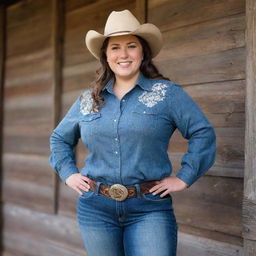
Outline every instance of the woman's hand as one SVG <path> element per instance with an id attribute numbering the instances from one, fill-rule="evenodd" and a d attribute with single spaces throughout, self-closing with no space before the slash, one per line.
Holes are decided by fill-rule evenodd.
<path id="1" fill-rule="evenodd" d="M 83 174 L 77 173 L 75 174 L 73 174 L 68 177 L 65 182 L 71 189 L 75 190 L 78 194 L 82 195 L 83 194 L 82 191 L 88 192 L 90 188 L 90 185 L 89 185 L 91 181 L 92 180 L 87 177 L 82 175 Z"/>
<path id="2" fill-rule="evenodd" d="M 167 177 L 159 181 L 160 182 L 148 191 L 154 195 L 158 194 L 164 191 L 165 192 L 161 194 L 160 197 L 163 197 L 172 192 L 182 191 L 183 190 L 188 187 L 188 185 L 180 179 L 176 177 L 171 177 Z"/>

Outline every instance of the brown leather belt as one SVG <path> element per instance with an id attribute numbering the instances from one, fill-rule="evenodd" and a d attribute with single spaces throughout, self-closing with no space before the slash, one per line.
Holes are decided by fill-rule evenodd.
<path id="1" fill-rule="evenodd" d="M 103 184 L 100 184 L 99 190 L 99 194 L 100 194 L 106 197 L 119 201 L 123 201 L 128 198 L 136 197 L 137 195 L 137 191 L 135 187 L 136 186 L 126 186 L 119 184 L 115 184 L 111 186 Z M 144 195 L 148 193 L 151 188 L 159 183 L 159 181 L 151 181 L 144 183 L 140 184 L 140 191 L 142 195 Z M 94 191 L 96 191 L 96 181 L 91 180 L 90 185 L 90 189 Z"/>

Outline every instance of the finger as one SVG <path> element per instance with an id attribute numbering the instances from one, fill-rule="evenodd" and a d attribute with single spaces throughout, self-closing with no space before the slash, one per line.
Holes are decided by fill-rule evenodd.
<path id="1" fill-rule="evenodd" d="M 159 196 L 162 198 L 170 193 L 169 192 L 167 189 L 166 191 Z"/>
<path id="2" fill-rule="evenodd" d="M 86 176 L 81 175 L 81 179 L 85 181 L 86 183 L 90 183 L 91 179 Z"/>
<path id="3" fill-rule="evenodd" d="M 161 182 L 160 184 L 156 185 L 149 190 L 150 194 L 151 193 L 157 190 L 161 187 L 162 187 L 162 186 Z"/>
<path id="4" fill-rule="evenodd" d="M 152 193 L 154 195 L 156 195 L 163 191 L 167 189 L 167 188 L 163 186 L 164 187 L 161 187 Z"/>
<path id="5" fill-rule="evenodd" d="M 87 192 L 89 191 L 89 188 L 81 184 L 78 186 L 79 188 L 80 189 Z"/>
<path id="6" fill-rule="evenodd" d="M 85 183 L 82 179 L 81 181 L 80 179 L 79 186 L 87 187 L 85 188 L 90 189 L 90 185 L 86 182 Z"/>

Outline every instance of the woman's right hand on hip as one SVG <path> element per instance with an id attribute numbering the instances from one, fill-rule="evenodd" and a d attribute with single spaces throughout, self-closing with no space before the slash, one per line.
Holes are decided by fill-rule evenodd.
<path id="1" fill-rule="evenodd" d="M 82 195 L 83 194 L 82 191 L 88 192 L 90 188 L 90 183 L 91 179 L 79 173 L 75 173 L 77 174 L 73 174 L 68 177 L 65 182 L 71 189 L 75 190 L 78 194 Z"/>

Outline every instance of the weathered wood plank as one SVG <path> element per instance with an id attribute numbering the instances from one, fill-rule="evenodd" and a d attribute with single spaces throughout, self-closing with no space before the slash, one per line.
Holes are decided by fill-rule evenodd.
<path id="1" fill-rule="evenodd" d="M 4 172 L 4 179 L 17 180 L 21 181 L 34 183 L 40 186 L 52 186 L 53 184 L 52 180 L 53 176 L 53 173 L 48 163 L 48 156 L 20 154 L 14 153 L 7 153 L 3 155 L 3 168 L 6 170 L 12 170 L 9 172 Z"/>
<path id="2" fill-rule="evenodd" d="M 37 52 L 50 46 L 50 34 L 51 32 L 49 20 L 51 19 L 51 6 L 48 1 L 42 0 L 36 1 L 21 1 L 18 3 L 7 8 L 7 43 L 8 47 L 7 52 L 7 59 L 13 56 L 30 54 L 33 52 Z"/>
<path id="3" fill-rule="evenodd" d="M 253 240 L 255 240 L 256 236 L 256 200 L 253 200 L 249 198 L 245 197 L 243 201 L 243 235 L 244 239 Z"/>
<path id="4" fill-rule="evenodd" d="M 224 17 L 246 12 L 245 11 L 245 0 L 229 0 L 231 1 L 219 0 L 215 1 L 209 0 L 200 1 L 194 0 L 186 1 L 188 0 L 181 0 L 177 2 L 176 0 L 148 0 L 148 22 L 155 24 L 161 27 L 162 30 L 168 30 L 192 24 L 204 22 L 209 20 L 218 19 Z"/>
<path id="5" fill-rule="evenodd" d="M 0 3 L 0 187 L 1 191 L 0 194 L 2 200 L 2 189 L 3 183 L 2 185 L 3 177 L 3 162 L 2 158 L 3 150 L 3 116 L 4 112 L 3 110 L 4 90 L 5 70 L 5 62 L 6 42 L 6 10 L 4 5 Z M 1 234 L 0 235 L 0 251 L 4 250 L 3 249 L 3 241 L 2 237 L 3 235 L 2 231 L 3 227 L 2 218 L 3 220 L 2 207 L 2 203 L 1 201 L 0 210 L 0 230 Z"/>
<path id="6" fill-rule="evenodd" d="M 46 94 L 51 91 L 52 75 L 49 71 L 52 66 L 51 56 L 51 52 L 49 48 L 43 50 L 36 53 L 31 53 L 26 55 L 16 56 L 11 57 L 6 59 L 6 74 L 5 91 L 5 95 L 8 99 L 21 96 L 31 96 L 37 93 L 40 94 Z"/>
<path id="7" fill-rule="evenodd" d="M 38 185 L 34 183 L 26 181 L 15 180 L 5 179 L 3 182 L 3 189 L 4 191 L 2 197 L 4 202 L 10 202 L 14 204 L 19 205 L 42 212 L 53 213 L 53 191 L 52 186 L 46 186 Z"/>
<path id="8" fill-rule="evenodd" d="M 201 237 L 208 239 L 214 240 L 217 242 L 223 242 L 229 244 L 230 244 L 241 247 L 243 246 L 243 241 L 242 237 L 238 236 L 235 236 L 221 232 L 220 232 L 213 230 L 208 230 L 204 228 L 194 227 L 193 226 L 180 223 L 179 222 L 178 229 L 180 233 L 183 233 L 189 234 L 191 235 Z"/>
<path id="9" fill-rule="evenodd" d="M 158 59 L 157 65 L 162 73 L 169 78 L 174 81 L 183 85 L 203 83 L 224 81 L 231 80 L 236 80 L 245 79 L 245 50 L 242 46 L 242 48 L 238 48 L 215 53 L 198 56 L 191 57 L 178 59 L 164 60 Z"/>
<path id="10" fill-rule="evenodd" d="M 136 0 L 136 12 L 134 14 L 137 18 L 141 24 L 146 23 L 147 19 L 147 0 Z"/>
<path id="11" fill-rule="evenodd" d="M 178 222 L 184 224 L 208 230 L 216 231 L 240 237 L 242 230 L 242 225 L 241 221 L 242 217 L 242 211 L 241 207 L 243 194 L 243 180 L 239 179 L 220 177 L 205 176 L 200 179 L 188 189 L 182 192 L 173 193 L 174 207 Z"/>
<path id="12" fill-rule="evenodd" d="M 235 48 L 245 47 L 244 32 L 245 34 L 245 17 L 244 13 L 238 15 L 230 16 L 202 23 L 197 23 L 192 25 L 171 30 L 163 32 L 164 41 L 164 45 L 159 55 L 155 58 L 156 62 L 159 59 L 165 60 L 166 59 L 175 59 L 195 56 L 223 51 Z"/>
<path id="13" fill-rule="evenodd" d="M 196 256 L 200 255 L 205 256 L 243 256 L 243 249 L 241 246 L 233 245 L 228 243 L 216 241 L 211 239 L 209 239 L 202 237 L 194 236 L 189 234 L 183 233 L 179 233 L 178 240 L 179 241 L 178 248 L 177 256 Z"/>
<path id="14" fill-rule="evenodd" d="M 200 107 L 206 115 L 213 114 L 209 118 L 212 123 L 215 127 L 244 127 L 243 119 L 236 122 L 235 119 L 232 123 L 232 118 L 233 114 L 238 113 L 244 114 L 245 98 L 245 80 L 236 80 L 234 81 L 226 81 L 217 83 L 213 82 L 204 84 L 193 85 L 189 86 L 185 86 L 184 89 L 193 99 Z M 214 119 L 210 118 L 216 115 Z M 219 117 L 223 115 L 223 119 Z"/>
<path id="15" fill-rule="evenodd" d="M 256 96 L 256 53 L 256 2 L 253 0 L 246 0 L 246 76 L 246 106 L 245 110 L 246 114 L 245 146 L 245 164 L 244 187 L 243 219 L 244 227 L 244 233 L 243 233 L 245 244 L 245 256 L 254 255 L 256 251 L 256 178 L 256 118 L 255 114 L 256 104 L 255 100 Z"/>
<path id="16" fill-rule="evenodd" d="M 249 240 L 250 239 L 245 239 L 244 242 L 244 256 L 255 256 L 256 254 L 255 241 Z"/>
<path id="17" fill-rule="evenodd" d="M 49 135 L 52 128 L 51 96 L 52 80 L 52 65 L 49 32 L 51 26 L 44 20 L 50 20 L 51 16 L 51 1 L 36 1 L 38 2 L 30 1 L 20 2 L 7 8 L 7 39 L 5 88 L 4 101 L 5 110 L 4 128 L 3 132 L 4 136 L 3 145 L 4 161 L 3 166 L 4 170 L 3 179 L 3 198 L 4 202 L 11 202 L 44 212 L 53 212 L 53 173 L 50 169 L 48 162 L 49 148 Z M 36 40 L 42 40 L 38 45 Z"/>
<path id="18" fill-rule="evenodd" d="M 57 256 L 60 255 L 70 256 L 85 255 L 76 220 L 65 217 L 64 216 L 47 214 L 31 210 L 8 203 L 4 208 L 4 215 L 5 219 L 4 226 L 5 230 L 4 235 L 4 242 L 6 250 L 14 253 L 20 252 L 22 254 L 34 256 L 48 256 L 53 255 Z"/>

